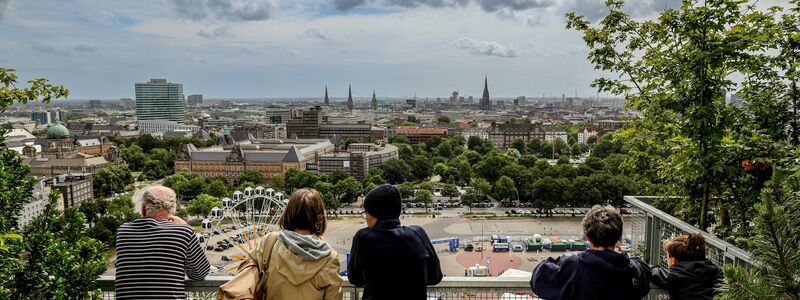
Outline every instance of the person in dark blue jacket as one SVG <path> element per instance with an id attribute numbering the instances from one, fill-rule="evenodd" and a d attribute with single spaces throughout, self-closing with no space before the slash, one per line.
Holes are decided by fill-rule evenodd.
<path id="1" fill-rule="evenodd" d="M 642 299 L 649 293 L 650 275 L 650 267 L 638 258 L 630 258 L 613 250 L 615 246 L 621 239 L 623 230 L 623 222 L 621 214 L 613 207 L 596 205 L 587 213 L 582 223 L 585 238 L 590 242 L 590 249 L 571 256 L 562 256 L 556 259 L 550 258 L 542 262 L 534 269 L 530 284 L 534 292 L 540 297 L 547 300 L 570 299 L 597 300 L 604 299 L 626 300 L 631 299 Z"/>
<path id="2" fill-rule="evenodd" d="M 401 211 L 401 198 L 399 190 L 392 185 L 384 184 L 369 192 L 364 201 L 365 216 L 368 227 L 359 230 L 354 236 L 351 251 L 351 256 L 348 262 L 348 279 L 353 285 L 364 288 L 362 300 L 398 299 L 423 300 L 427 299 L 427 285 L 439 284 L 443 277 L 437 254 L 425 231 L 419 226 L 401 226 L 399 219 Z"/>

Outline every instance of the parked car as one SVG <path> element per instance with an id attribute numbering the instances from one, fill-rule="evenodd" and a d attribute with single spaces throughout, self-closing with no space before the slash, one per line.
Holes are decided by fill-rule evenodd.
<path id="1" fill-rule="evenodd" d="M 464 251 L 470 252 L 474 250 L 474 246 L 472 244 L 468 244 L 464 246 Z"/>
<path id="2" fill-rule="evenodd" d="M 484 250 L 482 246 L 481 245 L 477 245 L 474 247 L 474 251 L 477 252 L 482 252 Z"/>

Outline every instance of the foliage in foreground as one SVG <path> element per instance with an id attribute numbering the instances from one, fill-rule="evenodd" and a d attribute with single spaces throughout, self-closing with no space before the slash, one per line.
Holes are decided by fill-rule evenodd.
<path id="1" fill-rule="evenodd" d="M 58 192 L 49 194 L 47 204 L 42 214 L 36 217 L 20 233 L 18 220 L 25 204 L 31 200 L 34 181 L 28 177 L 31 168 L 24 164 L 16 152 L 7 150 L 0 137 L 0 241 L 0 299 L 90 299 L 89 293 L 95 289 L 95 280 L 106 270 L 106 261 L 102 254 L 105 247 L 102 243 L 86 237 L 84 215 L 74 207 L 61 212 Z M 67 96 L 68 91 L 61 86 L 53 86 L 43 79 L 29 80 L 30 88 L 17 88 L 13 69 L 0 68 L 0 111 L 16 102 L 23 103 L 40 100 L 44 102 Z"/>

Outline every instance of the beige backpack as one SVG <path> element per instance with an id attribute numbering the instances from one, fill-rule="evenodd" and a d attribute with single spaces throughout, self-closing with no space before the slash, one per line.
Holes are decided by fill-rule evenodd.
<path id="1" fill-rule="evenodd" d="M 216 300 L 266 300 L 266 281 L 268 277 L 267 270 L 269 263 L 272 250 L 277 241 L 278 233 L 269 233 L 266 238 L 261 241 L 256 249 L 248 254 L 249 258 L 241 263 L 237 269 L 237 273 L 231 280 L 220 287 L 216 296 Z"/>

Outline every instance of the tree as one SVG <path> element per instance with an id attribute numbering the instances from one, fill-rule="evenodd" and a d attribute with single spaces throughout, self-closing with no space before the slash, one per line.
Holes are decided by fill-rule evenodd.
<path id="1" fill-rule="evenodd" d="M 176 181 L 172 187 L 175 192 L 180 200 L 186 201 L 194 198 L 201 194 L 205 191 L 206 185 L 205 180 L 197 174 L 188 172 L 185 172 L 181 174 L 183 176 L 183 180 Z"/>
<path id="2" fill-rule="evenodd" d="M 292 169 L 294 170 L 289 170 L 286 174 L 286 189 L 288 192 L 292 192 L 297 189 L 304 188 L 309 188 L 314 186 L 319 179 L 319 177 L 315 175 L 310 172 L 303 170 L 296 170 Z"/>
<path id="3" fill-rule="evenodd" d="M 402 199 L 408 199 L 414 196 L 415 193 L 413 184 L 412 184 L 408 182 L 405 182 L 397 186 L 398 189 L 401 195 Z"/>
<path id="4" fill-rule="evenodd" d="M 480 191 L 485 194 L 489 194 L 491 192 L 492 186 L 488 181 L 482 178 L 474 178 L 470 184 L 470 186 Z"/>
<path id="5" fill-rule="evenodd" d="M 0 279 L 4 287 L 11 287 L 7 290 L 3 288 L 2 293 L 13 295 L 7 298 L 44 299 L 88 299 L 90 292 L 95 292 L 95 280 L 106 270 L 106 261 L 103 255 L 105 246 L 99 241 L 86 237 L 85 218 L 76 207 L 69 208 L 63 212 L 59 211 L 58 192 L 50 193 L 49 201 L 41 215 L 35 217 L 25 228 L 25 235 L 21 243 L 12 244 L 8 253 L 2 253 L 4 266 L 8 262 L 16 266 L 12 269 L 3 268 L 3 271 L 13 271 Z"/>
<path id="6" fill-rule="evenodd" d="M 485 198 L 485 194 L 479 190 L 474 188 L 468 188 L 465 194 L 461 198 L 461 203 L 469 208 L 470 214 L 473 204 L 482 202 Z"/>
<path id="7" fill-rule="evenodd" d="M 440 124 L 449 124 L 451 123 L 451 119 L 449 117 L 442 115 L 437 118 L 437 123 Z"/>
<path id="8" fill-rule="evenodd" d="M 278 189 L 282 190 L 284 188 L 285 184 L 285 178 L 283 174 L 279 173 L 275 173 L 270 176 L 268 185 L 274 189 Z"/>
<path id="9" fill-rule="evenodd" d="M 497 151 L 493 151 L 484 156 L 483 158 L 475 167 L 476 174 L 489 181 L 494 182 L 498 180 L 501 176 L 500 171 L 502 168 L 511 163 L 512 160 L 507 156 Z"/>
<path id="10" fill-rule="evenodd" d="M 477 149 L 481 146 L 482 142 L 481 138 L 477 136 L 470 136 L 467 141 L 467 148 L 472 150 L 476 150 Z"/>
<path id="11" fill-rule="evenodd" d="M 432 203 L 433 199 L 432 194 L 429 190 L 421 189 L 416 193 L 415 197 L 415 201 L 418 203 L 424 203 L 426 209 L 426 213 L 428 213 L 429 204 Z"/>
<path id="12" fill-rule="evenodd" d="M 30 201 L 35 181 L 27 177 L 31 168 L 24 164 L 17 153 L 6 148 L 3 138 L 5 131 L 0 129 L 0 199 L 0 267 L 0 299 L 87 299 L 91 291 L 97 293 L 95 281 L 105 270 L 106 261 L 102 255 L 103 245 L 99 242 L 85 236 L 85 218 L 76 208 L 72 207 L 63 212 L 58 210 L 58 192 L 49 195 L 47 204 L 41 214 L 33 219 L 21 233 L 18 228 L 18 220 L 25 204 Z M 19 88 L 14 69 L 0 68 L 0 112 L 15 103 L 25 103 L 38 101 L 48 103 L 53 99 L 66 98 L 69 93 L 63 86 L 54 86 L 44 79 L 28 80 L 29 87 Z"/>
<path id="13" fill-rule="evenodd" d="M 664 175 L 682 187 L 677 192 L 688 195 L 690 200 L 699 203 L 698 226 L 705 231 L 708 225 L 707 215 L 713 192 L 719 190 L 725 162 L 717 158 L 724 157 L 730 128 L 734 122 L 730 107 L 725 105 L 726 92 L 736 87 L 731 74 L 748 71 L 749 64 L 756 62 L 751 54 L 765 52 L 771 42 L 767 31 L 775 11 L 763 12 L 754 9 L 737 0 L 717 0 L 711 1 L 685 0 L 679 10 L 666 10 L 657 20 L 637 21 L 622 11 L 623 1 L 612 0 L 607 2 L 609 14 L 596 26 L 574 13 L 567 13 L 567 27 L 582 32 L 589 51 L 589 59 L 597 68 L 613 75 L 595 80 L 592 85 L 600 91 L 626 96 L 627 105 L 643 113 L 642 118 L 631 122 L 631 129 L 624 132 L 623 136 L 634 151 L 652 153 L 654 148 L 667 152 L 667 160 L 658 160 L 667 166 Z M 644 154 L 635 157 L 649 160 L 654 157 Z"/>
<path id="14" fill-rule="evenodd" d="M 379 168 L 383 171 L 384 177 L 389 183 L 393 184 L 397 184 L 402 183 L 409 179 L 411 175 L 409 171 L 411 167 L 403 161 L 399 159 L 394 158 L 385 161 L 381 164 Z"/>
<path id="15" fill-rule="evenodd" d="M 329 174 L 328 177 L 328 182 L 329 182 L 334 185 L 343 180 L 351 176 L 345 172 L 341 170 L 336 170 Z"/>
<path id="16" fill-rule="evenodd" d="M 137 171 L 141 171 L 145 163 L 148 159 L 148 157 L 143 150 L 139 145 L 134 144 L 129 146 L 120 145 L 120 152 L 122 157 L 132 170 Z"/>
<path id="17" fill-rule="evenodd" d="M 164 178 L 168 173 L 167 167 L 162 161 L 156 160 L 147 160 L 144 165 L 142 169 L 142 177 L 148 180 L 152 180 Z"/>
<path id="18" fill-rule="evenodd" d="M 725 283 L 722 287 L 721 299 L 800 299 L 800 259 L 794 246 L 800 236 L 800 223 L 797 216 L 800 211 L 800 168 L 795 165 L 791 171 L 785 174 L 778 173 L 762 192 L 761 203 L 756 205 L 757 217 L 754 222 L 755 237 L 750 241 L 752 248 L 760 250 L 752 252 L 752 257 L 760 267 L 753 267 L 746 269 L 741 266 L 726 265 L 723 269 L 726 278 Z"/>
<path id="19" fill-rule="evenodd" d="M 336 183 L 335 186 L 336 193 L 339 197 L 342 202 L 348 203 L 352 203 L 356 201 L 358 196 L 361 194 L 362 188 L 361 184 L 353 177 L 351 176 L 347 178 Z"/>
<path id="20" fill-rule="evenodd" d="M 510 177 L 506 176 L 502 176 L 497 182 L 494 189 L 496 196 L 500 199 L 517 199 L 517 190 L 514 181 Z"/>
<path id="21" fill-rule="evenodd" d="M 229 193 L 225 184 L 225 183 L 217 179 L 214 180 L 206 186 L 205 192 L 210 195 L 219 198 L 225 197 L 229 195 Z"/>
<path id="22" fill-rule="evenodd" d="M 442 191 L 442 196 L 447 197 L 450 201 L 453 198 L 461 196 L 461 195 L 456 186 L 452 184 L 448 184 L 446 185 L 445 185 Z"/>
<path id="23" fill-rule="evenodd" d="M 199 194 L 197 197 L 189 201 L 186 210 L 190 215 L 201 216 L 204 218 L 209 215 L 213 207 L 221 207 L 222 205 L 221 201 L 216 197 L 206 194 Z"/>
<path id="24" fill-rule="evenodd" d="M 103 197 L 107 197 L 125 190 L 128 185 L 133 183 L 133 178 L 129 169 L 124 165 L 120 165 L 116 166 L 111 166 L 101 169 L 98 173 L 93 176 L 92 180 L 94 193 L 98 196 Z"/>
<path id="25" fill-rule="evenodd" d="M 239 178 L 239 182 L 250 182 L 259 185 L 264 183 L 264 175 L 260 172 L 256 170 L 245 170 L 240 174 Z"/>
<path id="26" fill-rule="evenodd" d="M 515 149 L 522 155 L 528 154 L 527 153 L 527 146 L 523 140 L 519 139 L 513 141 L 511 147 Z"/>
<path id="27" fill-rule="evenodd" d="M 139 214 L 136 210 L 131 196 L 126 195 L 115 198 L 111 200 L 97 200 L 101 209 L 99 212 L 100 216 L 95 225 L 87 232 L 88 236 L 102 242 L 109 247 L 115 245 L 115 238 L 118 228 L 124 223 L 132 221 L 138 218 Z M 80 203 L 80 210 L 84 205 L 88 202 Z"/>

